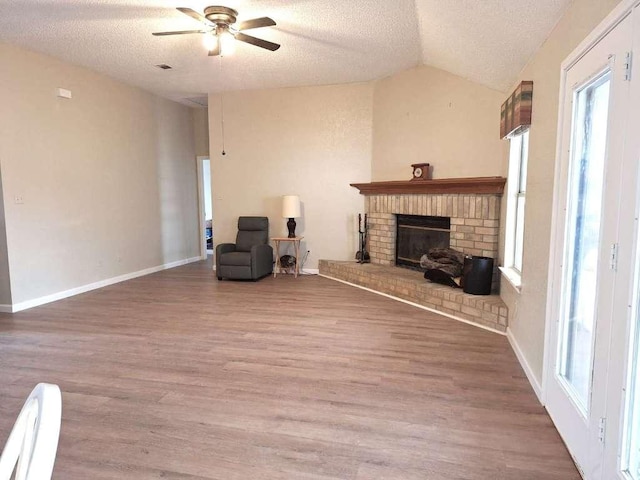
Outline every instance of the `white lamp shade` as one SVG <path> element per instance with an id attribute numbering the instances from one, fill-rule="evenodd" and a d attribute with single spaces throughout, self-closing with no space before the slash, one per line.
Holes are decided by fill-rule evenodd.
<path id="1" fill-rule="evenodd" d="M 282 218 L 296 218 L 301 216 L 301 206 L 299 196 L 295 195 L 284 195 L 282 202 Z"/>

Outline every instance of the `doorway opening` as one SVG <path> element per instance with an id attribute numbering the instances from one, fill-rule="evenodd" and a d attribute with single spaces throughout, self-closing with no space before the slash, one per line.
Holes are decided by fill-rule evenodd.
<path id="1" fill-rule="evenodd" d="M 201 240 L 201 257 L 204 259 L 213 254 L 213 216 L 211 178 L 211 172 L 210 157 L 200 156 L 197 159 L 198 188 L 199 206 L 199 236 Z"/>

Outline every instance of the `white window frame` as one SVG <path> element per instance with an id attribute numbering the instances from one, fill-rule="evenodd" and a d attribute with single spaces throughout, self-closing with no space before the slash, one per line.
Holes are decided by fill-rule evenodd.
<path id="1" fill-rule="evenodd" d="M 526 207 L 526 191 L 527 169 L 529 150 L 529 129 L 511 135 L 510 140 L 510 150 L 507 189 L 507 207 L 505 237 L 505 245 L 503 265 L 500 270 L 510 283 L 519 291 L 521 287 L 522 265 L 524 245 L 524 218 Z M 519 198 L 524 204 L 520 209 L 518 205 Z M 522 225 L 522 229 L 518 233 L 518 225 Z"/>

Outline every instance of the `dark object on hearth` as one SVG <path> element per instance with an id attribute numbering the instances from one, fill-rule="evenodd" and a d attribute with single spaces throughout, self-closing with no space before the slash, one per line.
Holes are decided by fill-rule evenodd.
<path id="1" fill-rule="evenodd" d="M 462 284 L 463 292 L 476 295 L 487 295 L 491 294 L 494 259 L 489 257 L 473 256 L 471 257 L 465 257 L 463 271 Z"/>
<path id="2" fill-rule="evenodd" d="M 295 238 L 295 233 L 296 223 L 294 218 L 289 218 L 288 223 L 287 221 L 288 234 L 288 238 Z"/>
<path id="3" fill-rule="evenodd" d="M 296 257 L 291 255 L 284 255 L 280 257 L 280 266 L 283 268 L 291 268 L 295 267 L 296 263 Z"/>
<path id="4" fill-rule="evenodd" d="M 455 263 L 464 264 L 464 260 L 465 256 L 462 252 L 449 248 L 430 248 L 428 254 L 428 256 L 432 259 L 437 261 L 441 263 Z"/>
<path id="5" fill-rule="evenodd" d="M 367 234 L 368 228 L 367 219 L 367 215 L 365 212 L 364 217 L 364 227 L 362 221 L 362 215 L 358 213 L 358 219 L 359 223 L 358 227 L 359 235 L 359 249 L 357 252 L 355 257 L 358 263 L 370 263 L 370 255 L 366 249 L 367 241 Z"/>
<path id="6" fill-rule="evenodd" d="M 364 254 L 364 258 L 363 261 L 359 261 L 362 260 L 362 252 L 360 249 L 356 254 L 355 258 L 360 262 L 358 263 L 370 263 L 370 257 L 369 253 L 365 250 Z"/>
<path id="7" fill-rule="evenodd" d="M 454 264 L 449 264 L 441 263 L 428 259 L 426 255 L 421 259 L 420 264 L 421 268 L 428 270 L 439 270 L 444 272 L 452 277 L 460 277 L 462 274 L 462 265 Z"/>
<path id="8" fill-rule="evenodd" d="M 433 269 L 441 270 L 455 278 L 461 276 L 463 271 L 464 255 L 462 252 L 449 248 L 430 248 L 428 253 L 422 256 L 420 260 L 420 267 L 426 270 Z"/>
<path id="9" fill-rule="evenodd" d="M 256 280 L 272 273 L 273 269 L 273 250 L 269 243 L 269 221 L 267 217 L 238 217 L 238 231 L 235 244 L 225 243 L 216 246 L 216 273 L 219 281 L 224 278 L 238 280 Z"/>
<path id="10" fill-rule="evenodd" d="M 445 271 L 435 268 L 437 269 L 428 269 L 424 274 L 424 278 L 432 282 L 436 283 L 441 284 L 455 288 L 461 288 L 454 278 L 450 274 Z"/>

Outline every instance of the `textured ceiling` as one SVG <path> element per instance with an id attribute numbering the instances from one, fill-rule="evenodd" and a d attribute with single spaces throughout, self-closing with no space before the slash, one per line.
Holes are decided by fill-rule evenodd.
<path id="1" fill-rule="evenodd" d="M 376 79 L 423 63 L 441 68 L 497 89 L 506 90 L 547 35 L 570 0 L 352 0 L 222 0 L 218 2 L 208 0 L 0 0 L 0 40 L 45 53 L 90 68 L 172 99 L 199 98 L 209 92 L 291 86 L 343 83 Z M 176 6 L 189 7 L 201 12 L 205 6 L 220 3 L 239 11 L 239 21 L 261 16 L 271 16 L 277 23 L 276 27 L 253 30 L 247 33 L 283 44 L 277 52 L 271 52 L 238 42 L 234 55 L 220 59 L 207 56 L 200 35 L 155 37 L 150 34 L 157 31 L 199 29 L 199 23 L 175 10 Z M 163 71 L 153 65 L 168 63 L 174 70 Z"/>
<path id="2" fill-rule="evenodd" d="M 571 0 L 416 0 L 416 9 L 419 20 L 423 63 L 439 68 L 499 90 L 508 90 L 521 70 L 547 37 Z"/>

